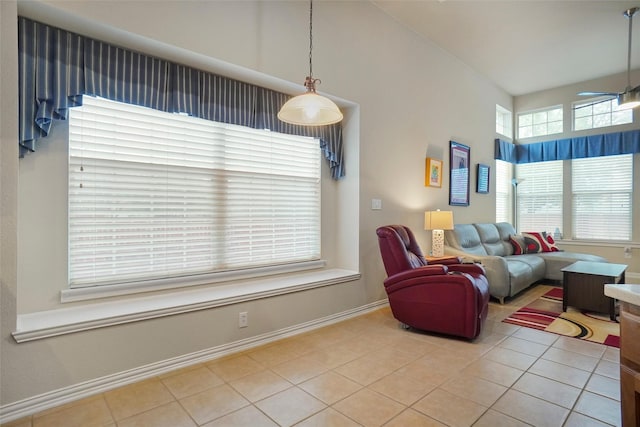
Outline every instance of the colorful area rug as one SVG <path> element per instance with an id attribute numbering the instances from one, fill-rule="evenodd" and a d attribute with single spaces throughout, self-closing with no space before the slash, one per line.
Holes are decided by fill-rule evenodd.
<path id="1" fill-rule="evenodd" d="M 584 312 L 568 307 L 566 312 L 562 312 L 562 288 L 553 288 L 537 300 L 513 313 L 502 321 L 521 326 L 545 331 L 589 341 L 595 342 L 619 348 L 620 344 L 620 330 L 619 323 L 610 320 L 608 314 Z"/>

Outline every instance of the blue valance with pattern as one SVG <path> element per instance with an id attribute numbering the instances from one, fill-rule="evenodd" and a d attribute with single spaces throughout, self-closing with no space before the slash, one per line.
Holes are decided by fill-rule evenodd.
<path id="1" fill-rule="evenodd" d="M 500 139 L 495 139 L 495 159 L 517 164 L 559 160 L 567 160 L 583 158 L 640 153 L 640 129 L 628 131 L 577 137 L 555 140 L 526 144 L 516 144 Z"/>
<path id="2" fill-rule="evenodd" d="M 340 123 L 328 126 L 308 127 L 288 124 L 277 119 L 277 112 L 290 97 L 286 94 L 149 56 L 23 18 L 19 18 L 19 133 L 20 155 L 37 150 L 37 139 L 48 136 L 54 120 L 66 120 L 69 108 L 82 105 L 82 95 L 90 95 L 175 113 L 184 113 L 204 119 L 291 134 L 316 137 L 320 140 L 320 147 L 330 167 L 333 179 L 339 179 L 345 175 L 343 158 L 342 129 Z"/>

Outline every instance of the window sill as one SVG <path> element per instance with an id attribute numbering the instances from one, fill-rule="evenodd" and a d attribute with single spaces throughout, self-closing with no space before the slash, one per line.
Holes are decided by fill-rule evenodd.
<path id="1" fill-rule="evenodd" d="M 295 292 L 358 280 L 361 276 L 360 272 L 339 269 L 326 270 L 294 274 L 283 277 L 274 277 L 256 280 L 250 280 L 204 289 L 191 290 L 160 295 L 131 298 L 124 300 L 105 302 L 18 315 L 16 331 L 12 333 L 15 340 L 19 343 L 104 327 L 201 310 Z"/>

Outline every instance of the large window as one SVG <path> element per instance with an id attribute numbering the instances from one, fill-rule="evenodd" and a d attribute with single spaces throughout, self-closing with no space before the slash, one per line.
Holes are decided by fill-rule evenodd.
<path id="1" fill-rule="evenodd" d="M 501 106 L 496 103 L 496 132 L 500 134 L 509 138 L 512 138 L 512 112 Z"/>
<path id="2" fill-rule="evenodd" d="M 558 227 L 562 232 L 563 216 L 563 161 L 551 161 L 516 165 L 516 178 L 519 182 L 517 190 L 517 219 L 518 231 L 546 231 L 552 233 Z"/>
<path id="3" fill-rule="evenodd" d="M 320 258 L 320 153 L 317 140 L 213 122 L 85 96 L 83 106 L 71 109 L 69 139 L 69 280 L 72 287 L 128 282 L 315 260 Z"/>
<path id="4" fill-rule="evenodd" d="M 518 114 L 518 138 L 525 138 L 548 135 L 555 134 L 563 132 L 563 111 L 562 106 L 556 106 L 551 108 Z"/>
<path id="5" fill-rule="evenodd" d="M 633 182 L 633 155 L 624 155 L 571 160 L 572 180 L 573 239 L 593 239 L 630 241 L 632 234 L 632 204 Z"/>
<path id="6" fill-rule="evenodd" d="M 573 113 L 573 124 L 574 130 L 582 130 L 633 123 L 633 109 L 621 110 L 617 110 L 618 102 L 617 98 L 609 99 L 604 99 L 596 98 L 588 101 L 574 104 Z"/>

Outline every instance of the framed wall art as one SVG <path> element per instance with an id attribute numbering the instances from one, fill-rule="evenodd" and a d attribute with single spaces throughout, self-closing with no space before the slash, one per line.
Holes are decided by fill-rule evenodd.
<path id="1" fill-rule="evenodd" d="M 442 168 L 443 164 L 442 160 L 439 160 L 431 158 L 426 158 L 425 163 L 425 186 L 438 187 L 442 187 Z"/>
<path id="2" fill-rule="evenodd" d="M 483 164 L 477 164 L 477 173 L 476 192 L 482 194 L 489 194 L 490 176 L 490 166 Z"/>
<path id="3" fill-rule="evenodd" d="M 469 206 L 470 152 L 470 148 L 466 145 L 454 141 L 450 141 L 450 180 L 449 205 L 456 206 Z"/>

